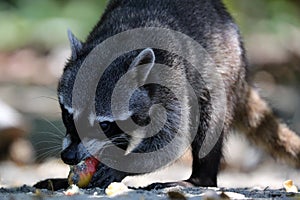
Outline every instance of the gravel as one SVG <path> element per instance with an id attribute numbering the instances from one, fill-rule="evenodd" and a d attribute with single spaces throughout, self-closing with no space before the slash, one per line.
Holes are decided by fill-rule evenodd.
<path id="1" fill-rule="evenodd" d="M 146 191 L 142 190 L 134 190 L 114 197 L 110 197 L 106 196 L 104 190 L 99 188 L 87 189 L 81 189 L 82 194 L 75 195 L 70 197 L 65 195 L 62 191 L 58 191 L 54 192 L 47 190 L 37 190 L 32 187 L 24 185 L 24 186 L 13 188 L 0 188 L 0 200 L 14 200 L 41 199 L 45 200 L 66 199 L 72 200 L 95 199 L 138 199 L 136 200 L 145 199 L 157 200 L 162 199 L 210 199 L 255 199 L 260 198 L 271 199 L 300 198 L 300 194 L 288 193 L 283 189 L 268 189 L 268 188 L 261 190 L 253 188 L 200 188 L 196 187 L 188 188 L 175 187 L 161 190 Z"/>
<path id="2" fill-rule="evenodd" d="M 285 165 L 281 165 L 273 162 L 269 162 L 259 167 L 254 171 L 245 173 L 231 170 L 223 171 L 219 174 L 218 180 L 220 188 L 201 188 L 197 187 L 189 188 L 183 188 L 177 187 L 160 190 L 147 191 L 141 190 L 135 190 L 113 197 L 109 197 L 105 194 L 104 190 L 99 188 L 87 189 L 81 189 L 81 194 L 72 196 L 66 196 L 62 190 L 54 192 L 47 190 L 37 190 L 30 186 L 36 182 L 48 178 L 57 178 L 66 177 L 69 171 L 68 167 L 59 160 L 54 159 L 40 164 L 35 164 L 31 166 L 21 166 L 17 165 L 12 162 L 4 162 L 0 163 L 0 200 L 27 200 L 38 199 L 48 200 L 63 199 L 74 200 L 97 199 L 134 199 L 138 200 L 147 199 L 153 200 L 164 199 L 220 199 L 223 197 L 223 199 L 258 199 L 256 198 L 272 199 L 300 198 L 300 194 L 287 193 L 283 188 L 283 182 L 288 179 L 293 179 L 295 185 L 299 187 L 300 183 L 298 178 L 300 174 L 299 170 L 293 169 Z M 136 186 L 164 180 L 169 181 L 173 180 L 166 177 L 171 177 L 174 179 L 181 179 L 177 175 L 181 175 L 189 169 L 184 165 L 178 166 L 145 176 L 135 177 L 128 177 L 123 182 L 127 185 Z"/>

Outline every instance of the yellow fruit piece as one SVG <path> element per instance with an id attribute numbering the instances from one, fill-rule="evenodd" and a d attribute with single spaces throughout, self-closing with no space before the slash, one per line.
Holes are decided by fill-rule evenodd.
<path id="1" fill-rule="evenodd" d="M 90 173 L 86 173 L 76 174 L 73 172 L 72 171 L 69 175 L 68 179 L 69 185 L 75 184 L 76 185 L 81 188 L 83 188 L 87 187 L 92 177 L 92 174 Z"/>
<path id="2" fill-rule="evenodd" d="M 290 192 L 297 193 L 298 191 L 297 187 L 294 185 L 292 180 L 288 180 L 284 182 L 283 185 L 286 191 L 286 192 Z"/>
<path id="3" fill-rule="evenodd" d="M 120 182 L 121 183 L 115 182 L 111 183 L 105 190 L 105 193 L 109 196 L 114 196 L 130 191 L 126 185 Z"/>

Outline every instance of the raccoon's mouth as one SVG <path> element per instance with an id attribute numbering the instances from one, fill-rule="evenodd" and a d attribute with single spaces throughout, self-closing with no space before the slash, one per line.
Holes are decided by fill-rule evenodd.
<path id="1" fill-rule="evenodd" d="M 99 160 L 93 157 L 89 157 L 87 158 L 76 165 L 72 166 L 70 166 L 70 171 L 68 177 L 68 181 L 69 185 L 75 184 L 76 185 L 81 188 L 84 188 L 88 186 L 93 176 L 97 170 L 97 168 L 100 162 L 99 161 Z"/>

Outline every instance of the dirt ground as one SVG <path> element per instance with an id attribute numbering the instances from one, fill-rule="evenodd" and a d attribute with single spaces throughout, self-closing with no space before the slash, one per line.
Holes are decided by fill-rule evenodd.
<path id="1" fill-rule="evenodd" d="M 53 192 L 45 190 L 37 191 L 30 186 L 40 180 L 48 178 L 61 178 L 67 176 L 69 168 L 59 160 L 55 159 L 51 159 L 41 164 L 37 164 L 28 166 L 19 166 L 9 161 L 0 163 L 0 173 L 1 181 L 0 200 L 39 199 L 49 200 L 60 199 L 102 199 L 167 199 L 165 198 L 174 199 L 176 197 L 183 199 L 200 199 L 198 198 L 207 199 L 210 197 L 217 200 L 223 190 L 226 197 L 233 199 L 266 198 L 277 198 L 298 197 L 297 194 L 287 193 L 283 187 L 283 182 L 288 179 L 292 179 L 296 185 L 300 185 L 300 172 L 287 166 L 270 161 L 266 162 L 253 171 L 247 173 L 234 170 L 223 170 L 218 176 L 219 188 L 172 188 L 161 190 L 147 191 L 135 190 L 113 197 L 108 197 L 103 190 L 98 188 L 81 190 L 81 194 L 70 197 L 64 195 L 63 191 Z M 134 177 L 127 177 L 122 181 L 127 185 L 136 187 L 146 185 L 152 182 L 159 181 L 170 181 L 185 178 L 189 175 L 190 170 L 187 164 L 182 162 L 161 171 L 144 176 Z M 21 186 L 25 184 L 28 186 Z M 179 196 L 181 194 L 184 196 Z"/>

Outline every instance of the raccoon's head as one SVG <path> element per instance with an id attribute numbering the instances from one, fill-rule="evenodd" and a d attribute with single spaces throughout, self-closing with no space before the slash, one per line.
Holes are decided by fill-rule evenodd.
<path id="1" fill-rule="evenodd" d="M 152 152 L 162 148 L 173 139 L 174 133 L 180 129 L 179 125 L 180 117 L 187 117 L 181 109 L 181 105 L 176 101 L 176 97 L 168 88 L 146 81 L 149 79 L 155 80 L 159 75 L 150 73 L 155 64 L 156 56 L 153 49 L 149 48 L 130 52 L 123 55 L 112 62 L 105 70 L 98 82 L 95 94 L 95 98 L 91 100 L 81 99 L 82 103 L 82 107 L 78 108 L 74 108 L 72 101 L 73 89 L 75 81 L 86 56 L 83 44 L 75 38 L 71 32 L 69 32 L 69 39 L 71 43 L 72 55 L 70 60 L 67 64 L 59 83 L 58 90 L 59 101 L 61 106 L 63 122 L 66 128 L 66 135 L 63 141 L 63 150 L 61 154 L 62 160 L 66 163 L 72 165 L 76 164 L 87 157 L 94 156 L 101 159 L 104 154 L 105 150 L 115 146 L 123 150 L 125 156 L 131 153 Z M 146 135 L 153 131 L 155 126 L 161 127 L 156 130 L 157 135 Z M 78 124 L 84 124 L 84 133 L 78 128 Z M 134 92 L 129 89 L 133 86 L 135 87 Z M 84 93 L 84 91 L 78 91 L 80 100 L 80 92 Z M 182 81 L 181 80 L 171 80 L 175 82 Z M 87 80 L 91 77 L 82 77 Z M 164 107 L 163 112 L 160 107 Z"/>

